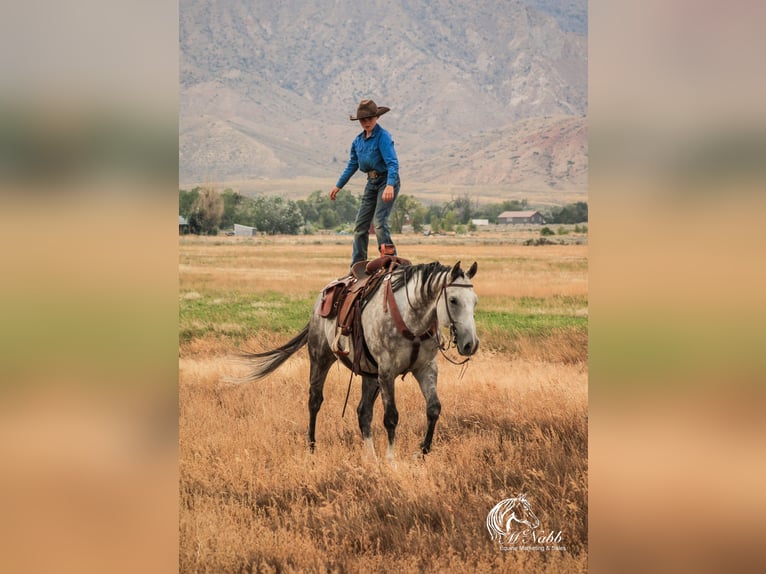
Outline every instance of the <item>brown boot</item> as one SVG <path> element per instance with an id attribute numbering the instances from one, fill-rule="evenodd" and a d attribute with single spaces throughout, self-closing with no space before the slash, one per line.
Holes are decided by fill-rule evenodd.
<path id="1" fill-rule="evenodd" d="M 380 252 L 381 256 L 395 256 L 396 254 L 396 250 L 394 245 L 392 244 L 383 244 L 380 248 Z"/>

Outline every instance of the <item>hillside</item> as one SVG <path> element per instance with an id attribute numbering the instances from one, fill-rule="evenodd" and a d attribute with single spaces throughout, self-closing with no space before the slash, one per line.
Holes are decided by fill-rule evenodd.
<path id="1" fill-rule="evenodd" d="M 403 0 L 360 4 L 346 0 L 319 0 L 310 5 L 296 0 L 255 4 L 239 0 L 219 1 L 180 0 L 180 179 L 182 186 L 199 182 L 250 182 L 245 186 L 257 190 L 259 181 L 304 177 L 326 179 L 329 187 L 343 168 L 351 140 L 360 128 L 347 120 L 361 98 L 369 97 L 393 109 L 380 122 L 394 134 L 405 181 L 422 184 L 473 185 L 493 184 L 499 190 L 516 188 L 582 194 L 586 186 L 587 152 L 587 72 L 586 3 L 561 0 L 479 1 L 468 4 L 445 0 L 413 5 Z"/>

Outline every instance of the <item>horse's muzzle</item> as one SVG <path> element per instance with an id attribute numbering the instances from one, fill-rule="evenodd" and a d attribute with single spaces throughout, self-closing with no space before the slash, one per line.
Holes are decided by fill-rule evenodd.
<path id="1" fill-rule="evenodd" d="M 471 356 L 476 353 L 479 347 L 479 340 L 478 338 L 474 340 L 466 342 L 462 346 L 458 346 L 458 353 L 463 356 Z"/>

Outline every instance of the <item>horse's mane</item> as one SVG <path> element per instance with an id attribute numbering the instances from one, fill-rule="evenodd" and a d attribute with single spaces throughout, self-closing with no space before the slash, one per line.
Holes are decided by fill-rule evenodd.
<path id="1" fill-rule="evenodd" d="M 420 287 L 420 297 L 429 299 L 435 296 L 444 285 L 452 268 L 448 266 L 443 265 L 437 261 L 434 262 L 407 266 L 401 266 L 395 269 L 391 278 L 391 287 L 395 292 L 414 279 L 418 279 Z"/>

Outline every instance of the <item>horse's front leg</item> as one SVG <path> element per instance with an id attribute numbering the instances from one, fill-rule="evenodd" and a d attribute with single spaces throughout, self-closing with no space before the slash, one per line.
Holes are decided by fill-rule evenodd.
<path id="1" fill-rule="evenodd" d="M 437 393 L 436 387 L 438 372 L 436 361 L 435 359 L 426 365 L 413 373 L 419 384 L 422 393 L 426 401 L 427 429 L 423 442 L 421 444 L 421 450 L 424 456 L 430 452 L 435 426 L 440 416 L 441 406 Z"/>
<path id="2" fill-rule="evenodd" d="M 373 409 L 375 401 L 380 391 L 377 378 L 362 375 L 362 395 L 357 410 L 358 420 L 361 433 L 369 454 L 371 455 L 372 459 L 376 459 L 375 451 L 371 431 L 371 423 L 373 415 Z"/>
<path id="3" fill-rule="evenodd" d="M 384 416 L 383 420 L 388 436 L 388 445 L 386 457 L 389 462 L 393 462 L 394 458 L 394 449 L 395 433 L 398 422 L 398 413 L 395 402 L 394 383 L 395 379 L 394 376 L 385 375 L 381 373 L 378 378 L 378 384 L 380 389 L 384 410 Z"/>

